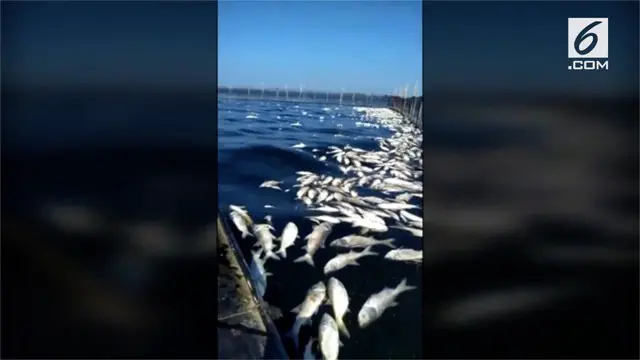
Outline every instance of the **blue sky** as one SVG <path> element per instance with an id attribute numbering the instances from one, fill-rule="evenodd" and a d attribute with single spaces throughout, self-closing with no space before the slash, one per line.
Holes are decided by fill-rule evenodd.
<path id="1" fill-rule="evenodd" d="M 306 89 L 391 93 L 396 87 L 409 84 L 411 93 L 416 80 L 422 81 L 422 9 L 424 5 L 425 92 L 442 90 L 471 91 L 507 90 L 613 94 L 638 91 L 638 1 L 429 1 L 367 1 L 37 1 L 2 2 L 2 82 L 26 85 L 106 85 L 186 88 L 215 86 L 217 79 L 221 85 L 283 87 L 285 83 L 295 90 L 302 82 Z M 609 17 L 609 72 L 573 72 L 567 70 L 567 17 Z"/>
<path id="2" fill-rule="evenodd" d="M 267 87 L 283 87 L 286 83 L 290 89 L 297 89 L 301 83 L 307 89 L 338 91 L 342 88 L 369 93 L 392 93 L 396 87 L 409 84 L 411 93 L 417 79 L 421 93 L 422 71 L 422 18 L 421 1 L 220 1 L 219 6 L 218 41 L 218 79 L 220 85 L 260 87 L 262 82 Z"/>

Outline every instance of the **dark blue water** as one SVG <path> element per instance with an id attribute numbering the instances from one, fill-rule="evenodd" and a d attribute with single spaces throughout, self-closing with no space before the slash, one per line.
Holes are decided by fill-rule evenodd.
<path id="1" fill-rule="evenodd" d="M 245 205 L 255 222 L 264 222 L 263 217 L 271 214 L 277 235 L 280 235 L 286 223 L 292 221 L 297 224 L 302 238 L 311 231 L 312 222 L 304 217 L 312 214 L 305 211 L 306 206 L 295 200 L 296 187 L 288 193 L 257 187 L 265 180 L 285 181 L 280 187 L 290 188 L 296 183 L 296 171 L 304 170 L 326 175 L 341 176 L 336 163 L 330 158 L 325 163 L 317 159 L 328 147 L 349 145 L 369 150 L 378 150 L 376 138 L 392 136 L 391 131 L 381 127 L 367 127 L 353 107 L 307 103 L 225 99 L 218 101 L 219 113 L 218 143 L 219 149 L 219 178 L 218 187 L 221 210 L 228 214 L 228 204 Z M 351 334 L 351 339 L 341 338 L 344 345 L 340 350 L 340 358 L 422 358 L 421 303 L 421 267 L 384 260 L 381 255 L 359 259 L 360 266 L 350 266 L 332 274 L 344 284 L 351 298 L 350 313 L 345 314 L 345 323 Z M 316 268 L 304 263 L 293 263 L 293 259 L 305 254 L 301 247 L 305 242 L 299 239 L 294 246 L 287 250 L 287 259 L 267 262 L 266 269 L 275 275 L 269 277 L 267 289 L 264 297 L 267 302 L 282 309 L 286 316 L 275 322 L 283 335 L 294 322 L 294 315 L 289 312 L 303 300 L 307 290 L 319 280 L 328 280 L 321 270 L 326 262 L 338 253 L 332 248 L 320 249 L 314 257 Z M 409 285 L 417 285 L 419 289 L 399 295 L 398 306 L 387 310 L 380 319 L 365 329 L 358 329 L 357 314 L 364 302 L 370 295 L 387 287 L 394 287 L 406 276 Z M 393 230 L 377 238 L 395 237 L 397 245 L 421 249 L 421 239 Z M 329 306 L 324 306 L 311 327 L 304 327 L 301 333 L 300 345 L 305 345 L 309 336 L 317 337 L 317 327 L 322 312 L 327 311 L 332 314 Z M 329 241 L 353 232 L 348 224 L 335 225 Z M 239 240 L 247 257 L 254 239 Z M 295 149 L 290 146 L 301 142 L 307 145 L 304 149 Z M 388 250 L 384 247 L 376 247 L 383 254 Z M 269 204 L 276 208 L 264 208 Z"/>

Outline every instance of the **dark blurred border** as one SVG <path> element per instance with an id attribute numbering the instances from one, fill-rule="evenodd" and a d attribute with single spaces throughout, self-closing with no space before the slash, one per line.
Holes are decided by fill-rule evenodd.
<path id="1" fill-rule="evenodd" d="M 115 2 L 2 1 L 2 146 L 1 153 L 2 197 L 2 358 L 215 358 L 217 354 L 216 334 L 217 268 L 215 257 L 215 217 L 217 213 L 217 2 Z M 158 75 L 149 82 L 135 75 L 126 82 L 91 83 L 99 70 L 122 75 L 141 65 L 135 49 L 109 55 L 91 53 L 97 48 L 135 46 L 127 37 L 143 38 L 143 33 L 149 43 L 139 46 L 157 49 L 145 55 L 162 65 L 147 63 Z M 55 49 L 57 62 L 67 56 L 69 63 L 93 64 L 79 69 L 67 83 L 61 73 L 39 83 L 23 81 L 30 70 L 19 66 L 23 61 L 33 67 L 51 68 L 51 59 L 35 57 L 25 49 L 41 49 L 46 46 Z M 60 38 L 60 44 L 40 39 L 30 45 L 23 42 L 32 27 L 36 33 L 52 23 L 73 28 L 74 37 Z M 185 64 L 197 65 L 204 76 L 185 86 L 176 85 Z M 183 46 L 194 37 L 211 41 L 197 50 Z M 186 134 L 199 127 L 201 141 L 190 141 Z M 90 42 L 97 32 L 103 44 Z M 77 26 L 95 21 L 88 30 Z M 169 37 L 163 29 L 174 28 Z M 105 121 L 94 129 L 90 124 Z M 193 32 L 200 27 L 206 34 Z"/>
<path id="2" fill-rule="evenodd" d="M 425 253 L 424 268 L 424 355 L 428 358 L 638 358 L 639 319 L 638 248 L 639 97 L 638 76 L 638 2 L 602 1 L 541 2 L 495 1 L 423 2 L 424 165 Z M 568 76 L 555 68 L 566 70 L 566 17 L 610 17 L 609 55 L 611 66 L 618 66 L 616 78 L 586 73 Z M 613 27 L 625 23 L 626 39 L 612 38 Z M 557 33 L 540 31 L 545 27 L 560 29 Z M 488 64 L 506 59 L 498 67 Z M 537 51 L 545 56 L 525 56 Z M 530 77 L 520 70 L 528 66 Z"/>

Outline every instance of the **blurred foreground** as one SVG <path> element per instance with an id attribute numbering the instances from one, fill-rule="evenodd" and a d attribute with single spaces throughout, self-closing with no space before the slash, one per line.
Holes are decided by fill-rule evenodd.
<path id="1" fill-rule="evenodd" d="M 551 99 L 535 98 L 492 99 L 432 98 L 425 120 L 425 268 L 426 300 L 425 349 L 427 358 L 471 358 L 638 357 L 638 198 L 638 99 Z"/>
<path id="2" fill-rule="evenodd" d="M 192 151 L 132 148 L 119 150 L 56 151 L 34 154 L 3 154 L 2 226 L 2 331 L 2 357 L 37 358 L 114 358 L 159 357 L 164 358 L 215 357 L 215 339 L 213 329 L 216 311 L 215 284 L 215 208 L 205 205 L 216 201 L 196 184 L 207 183 L 207 169 L 199 159 L 207 161 L 214 156 Z"/>

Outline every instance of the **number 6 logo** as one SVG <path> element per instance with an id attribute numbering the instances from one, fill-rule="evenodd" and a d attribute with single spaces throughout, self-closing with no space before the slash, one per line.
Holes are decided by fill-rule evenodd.
<path id="1" fill-rule="evenodd" d="M 597 34 L 593 33 L 589 33 L 590 30 L 596 26 L 602 23 L 602 21 L 594 21 L 583 29 L 576 37 L 574 43 L 574 48 L 577 53 L 581 55 L 585 55 L 589 53 L 596 47 L 598 40 Z M 581 50 L 580 46 L 586 39 L 591 38 L 591 42 L 585 49 Z"/>
<path id="2" fill-rule="evenodd" d="M 601 59 L 608 58 L 608 18 L 568 18 L 568 58 L 599 58 Z"/>

